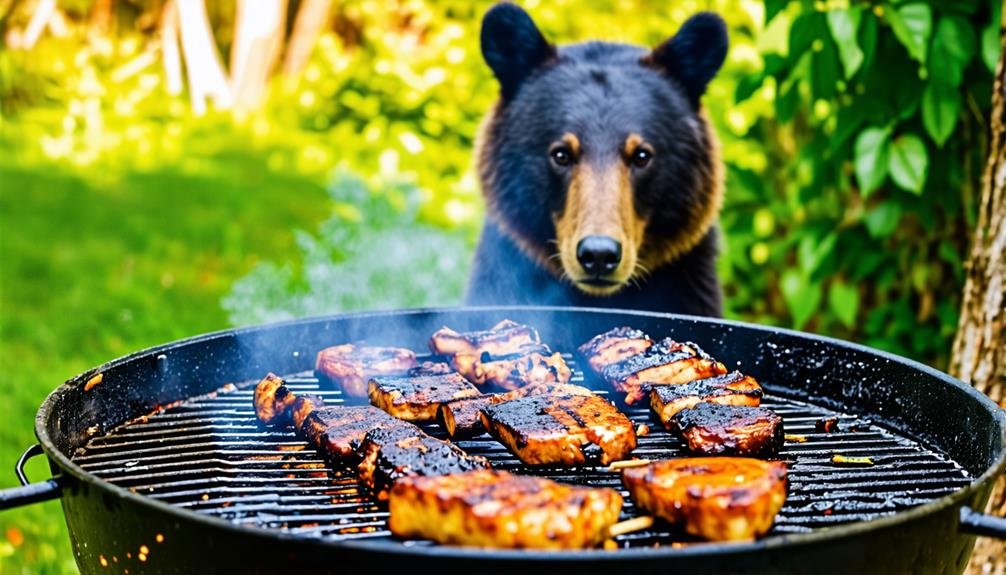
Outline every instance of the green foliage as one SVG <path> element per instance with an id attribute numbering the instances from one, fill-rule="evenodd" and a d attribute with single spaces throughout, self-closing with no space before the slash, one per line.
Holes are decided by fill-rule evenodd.
<path id="1" fill-rule="evenodd" d="M 471 162 L 479 120 L 495 99 L 497 88 L 477 50 L 479 18 L 489 1 L 350 0 L 335 3 L 335 25 L 322 35 L 302 76 L 276 81 L 262 110 L 237 117 L 223 111 L 193 118 L 186 98 L 167 95 L 159 61 L 129 69 L 152 45 L 154 27 L 139 24 L 138 13 L 156 13 L 159 2 L 118 2 L 117 32 L 105 36 L 87 31 L 89 1 L 62 2 L 71 32 L 63 38 L 44 37 L 30 53 L 0 49 L 0 366 L 9 382 L 0 460 L 10 462 L 32 441 L 32 417 L 43 396 L 67 376 L 140 347 L 241 323 L 359 308 L 458 304 L 483 209 Z M 561 43 L 595 38 L 655 46 L 698 9 L 724 14 L 732 37 L 729 57 L 702 102 L 719 135 L 728 175 L 720 266 L 729 317 L 804 329 L 862 342 L 943 367 L 954 331 L 983 152 L 992 71 L 999 56 L 1000 3 L 983 0 L 765 0 L 683 0 L 676 2 L 550 0 L 526 4 L 548 37 Z M 58 504 L 52 503 L 0 516 L 0 573 L 72 573 L 73 567 Z M 233 2 L 206 2 L 223 54 L 231 40 Z M 27 21 L 22 12 L 0 1 L 0 29 Z M 39 462 L 28 471 L 37 478 L 49 471 Z"/>
<path id="2" fill-rule="evenodd" d="M 765 38 L 786 38 L 763 52 L 763 67 L 755 82 L 743 82 L 736 98 L 746 104 L 761 97 L 773 103 L 775 114 L 759 114 L 746 137 L 763 140 L 771 166 L 739 176 L 739 167 L 732 165 L 729 197 L 751 196 L 748 212 L 770 211 L 775 222 L 772 246 L 760 237 L 741 205 L 729 200 L 723 216 L 731 267 L 726 297 L 733 313 L 837 335 L 942 365 L 948 356 L 956 321 L 969 228 L 984 149 L 984 118 L 988 110 L 991 72 L 998 48 L 999 3 L 975 2 L 766 2 Z M 737 264 L 743 253 L 751 253 L 755 266 Z"/>

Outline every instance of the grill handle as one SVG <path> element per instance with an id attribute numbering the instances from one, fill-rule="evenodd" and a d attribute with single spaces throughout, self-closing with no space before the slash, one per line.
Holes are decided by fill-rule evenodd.
<path id="1" fill-rule="evenodd" d="M 57 498 L 60 496 L 62 487 L 58 476 L 39 483 L 30 483 L 24 471 L 24 467 L 27 461 L 34 457 L 45 453 L 39 443 L 28 448 L 20 457 L 15 466 L 15 473 L 22 487 L 0 490 L 0 510 L 3 510 Z"/>
<path id="2" fill-rule="evenodd" d="M 959 518 L 959 522 L 960 530 L 966 533 L 982 536 L 994 537 L 1001 539 L 1006 539 L 1006 518 L 1003 518 L 975 511 L 969 507 L 964 506 L 960 509 Z"/>

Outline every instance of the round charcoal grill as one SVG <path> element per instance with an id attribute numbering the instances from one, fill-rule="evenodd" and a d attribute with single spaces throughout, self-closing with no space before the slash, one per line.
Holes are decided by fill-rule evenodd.
<path id="1" fill-rule="evenodd" d="M 77 561 L 83 573 L 102 572 L 109 567 L 132 572 L 345 572 L 352 568 L 506 572 L 548 570 L 556 572 L 668 572 L 692 568 L 704 572 L 961 572 L 977 534 L 1005 535 L 1006 521 L 970 511 L 982 507 L 1006 457 L 1004 414 L 984 397 L 951 378 L 908 360 L 830 339 L 736 323 L 648 313 L 560 308 L 502 308 L 395 312 L 330 317 L 211 334 L 141 352 L 80 375 L 52 393 L 38 414 L 35 428 L 42 448 L 30 449 L 26 457 L 45 451 L 55 479 L 0 493 L 0 508 L 61 495 Z M 557 552 L 467 549 L 394 538 L 387 529 L 387 511 L 358 486 L 353 470 L 333 467 L 291 431 L 270 429 L 258 424 L 251 405 L 253 384 L 268 371 L 283 373 L 294 392 L 322 395 L 328 403 L 342 403 L 341 393 L 317 381 L 310 370 L 317 350 L 346 340 L 424 349 L 429 335 L 443 324 L 462 330 L 483 329 L 505 318 L 534 325 L 551 347 L 567 353 L 594 335 L 615 326 L 631 325 L 658 337 L 693 340 L 727 365 L 755 376 L 769 392 L 762 404 L 782 415 L 788 439 L 779 457 L 789 462 L 789 498 L 766 539 L 749 543 L 703 543 L 664 523 L 615 538 L 618 549 Z M 541 475 L 569 483 L 620 488 L 619 474 L 594 466 L 528 468 L 487 435 L 457 444 L 469 453 L 486 456 L 495 468 Z M 664 430 L 645 406 L 622 407 L 636 423 L 650 426 L 633 455 L 653 459 L 683 456 L 681 441 Z M 567 354 L 575 381 L 607 395 L 607 387 Z M 834 456 L 869 458 L 873 465 L 843 466 L 832 461 Z M 622 519 L 641 514 L 627 497 Z M 446 437 L 438 424 L 423 426 L 433 436 Z M 836 429 L 823 432 L 820 422 L 837 420 Z"/>

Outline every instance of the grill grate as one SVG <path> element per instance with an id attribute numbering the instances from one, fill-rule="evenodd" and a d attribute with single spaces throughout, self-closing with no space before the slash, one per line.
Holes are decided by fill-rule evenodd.
<path id="1" fill-rule="evenodd" d="M 259 424 L 252 408 L 253 381 L 182 402 L 93 439 L 73 458 L 83 469 L 119 486 L 181 507 L 246 525 L 335 540 L 358 538 L 392 538 L 386 523 L 387 507 L 374 503 L 356 482 L 354 470 L 333 468 L 290 430 L 270 430 Z M 804 436 L 804 442 L 787 439 L 780 457 L 789 462 L 789 494 L 770 534 L 798 533 L 849 522 L 874 520 L 949 494 L 972 482 L 969 474 L 952 460 L 896 433 L 852 415 L 834 412 L 805 402 L 767 394 L 762 403 L 783 417 L 786 434 Z M 486 456 L 496 469 L 535 474 L 570 483 L 617 488 L 625 498 L 622 519 L 639 514 L 621 486 L 619 475 L 594 466 L 527 468 L 501 445 L 485 435 L 456 443 L 469 453 Z M 652 459 L 685 456 L 679 440 L 665 431 L 646 406 L 624 410 L 634 422 L 647 424 L 652 432 L 640 438 L 634 456 Z M 695 539 L 660 521 L 650 529 L 617 537 L 619 546 L 630 547 L 688 543 Z M 324 388 L 309 372 L 285 378 L 294 393 L 312 393 L 332 404 L 342 403 L 341 392 Z M 830 460 L 834 454 L 871 457 L 873 467 L 838 467 Z M 826 417 L 837 417 L 841 433 L 819 433 L 815 424 Z M 430 435 L 446 438 L 438 424 L 422 425 Z M 584 382 L 570 357 L 566 360 L 574 370 L 573 384 Z M 429 545 L 424 541 L 404 541 L 403 545 Z"/>

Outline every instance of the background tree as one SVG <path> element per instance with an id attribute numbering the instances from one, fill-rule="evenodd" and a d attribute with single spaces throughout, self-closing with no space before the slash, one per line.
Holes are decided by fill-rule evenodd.
<path id="1" fill-rule="evenodd" d="M 994 86 L 990 122 L 989 154 L 984 174 L 977 224 L 969 258 L 959 326 L 955 341 L 950 369 L 955 376 L 971 384 L 1002 406 L 1006 408 L 1006 23 L 1000 35 L 1001 54 Z M 1006 542 L 991 538 L 979 538 L 968 571 L 972 575 L 1006 573 Z M 987 508 L 987 512 L 1006 518 L 1006 478 L 1000 477 Z"/>

